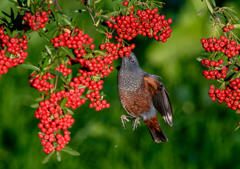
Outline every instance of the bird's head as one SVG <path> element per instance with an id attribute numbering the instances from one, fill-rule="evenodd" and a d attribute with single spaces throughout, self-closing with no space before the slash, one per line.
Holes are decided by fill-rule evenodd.
<path id="1" fill-rule="evenodd" d="M 126 70 L 133 71 L 133 72 L 139 69 L 141 69 L 139 66 L 138 60 L 137 59 L 134 53 L 132 52 L 131 51 L 130 56 L 126 57 L 128 56 L 123 57 L 122 60 L 122 65 L 119 67 L 116 68 L 120 71 L 122 69 Z"/>

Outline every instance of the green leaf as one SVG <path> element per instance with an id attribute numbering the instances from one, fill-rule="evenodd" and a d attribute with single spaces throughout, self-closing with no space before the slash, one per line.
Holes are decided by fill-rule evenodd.
<path id="1" fill-rule="evenodd" d="M 228 14 L 237 21 L 239 21 L 238 17 L 237 17 L 233 14 L 227 11 Z"/>
<path id="2" fill-rule="evenodd" d="M 14 22 L 14 13 L 12 7 L 11 10 L 11 21 Z"/>
<path id="3" fill-rule="evenodd" d="M 66 97 L 61 101 L 60 105 L 62 110 L 63 107 L 65 107 L 65 105 L 67 102 L 67 97 Z"/>
<path id="4" fill-rule="evenodd" d="M 206 3 L 209 10 L 212 15 L 213 13 L 213 9 L 211 5 L 208 0 L 206 0 Z"/>
<path id="5" fill-rule="evenodd" d="M 48 162 L 54 153 L 56 151 L 53 151 L 45 157 L 42 162 L 42 164 L 44 164 Z"/>
<path id="6" fill-rule="evenodd" d="M 67 81 L 65 77 L 64 76 L 60 76 L 61 80 L 65 83 L 67 83 Z"/>
<path id="7" fill-rule="evenodd" d="M 105 34 L 104 30 L 100 29 L 96 29 L 96 31 L 98 31 L 100 33 Z"/>
<path id="8" fill-rule="evenodd" d="M 9 18 L 11 18 L 11 16 L 3 11 L 2 12 L 3 14 Z"/>
<path id="9" fill-rule="evenodd" d="M 134 3 L 138 0 L 132 0 L 130 1 L 128 6 L 131 7 L 133 4 L 134 6 Z"/>
<path id="10" fill-rule="evenodd" d="M 216 7 L 216 5 L 215 0 L 211 0 L 214 7 Z"/>
<path id="11" fill-rule="evenodd" d="M 240 126 L 239 126 L 234 130 L 237 131 L 240 127 Z"/>
<path id="12" fill-rule="evenodd" d="M 106 1 L 101 1 L 96 10 L 97 11 L 101 8 L 102 8 L 105 2 Z"/>
<path id="13" fill-rule="evenodd" d="M 231 80 L 234 80 L 239 76 L 239 72 L 238 71 L 234 71 L 236 72 L 231 78 Z"/>
<path id="14" fill-rule="evenodd" d="M 57 159 L 60 163 L 61 160 L 61 156 L 60 152 L 56 151 Z"/>
<path id="15" fill-rule="evenodd" d="M 105 26 L 101 25 L 101 26 L 104 30 L 104 31 L 108 32 L 108 28 Z"/>
<path id="16" fill-rule="evenodd" d="M 221 14 L 217 13 L 219 14 L 214 14 L 216 15 L 220 18 L 226 19 L 225 18 L 223 14 Z"/>
<path id="17" fill-rule="evenodd" d="M 71 24 L 71 25 L 75 26 L 75 21 L 77 17 L 78 13 L 75 13 L 72 19 Z"/>
<path id="18" fill-rule="evenodd" d="M 234 8 L 232 7 L 223 7 L 221 8 L 229 11 L 237 15 L 239 14 L 231 8 Z"/>
<path id="19" fill-rule="evenodd" d="M 50 41 L 51 38 L 49 37 L 48 36 L 42 29 L 39 29 L 38 32 L 41 37 L 43 37 L 48 41 Z"/>
<path id="20" fill-rule="evenodd" d="M 229 81 L 231 79 L 236 75 L 236 71 L 230 71 L 225 79 L 225 81 Z"/>
<path id="21" fill-rule="evenodd" d="M 71 150 L 72 150 L 72 148 L 68 146 L 65 146 L 64 149 Z"/>
<path id="22" fill-rule="evenodd" d="M 30 0 L 27 0 L 27 7 L 30 7 Z"/>
<path id="23" fill-rule="evenodd" d="M 46 58 L 47 57 L 47 53 L 42 51 L 41 50 L 41 54 L 43 58 Z"/>
<path id="24" fill-rule="evenodd" d="M 85 93 L 88 94 L 89 94 L 93 92 L 95 90 L 89 90 Z"/>
<path id="25" fill-rule="evenodd" d="M 56 75 L 63 76 L 62 72 L 58 71 L 56 71 L 51 69 L 46 72 L 48 72 L 54 75 Z"/>
<path id="26" fill-rule="evenodd" d="M 99 53 L 105 55 L 106 55 L 106 53 L 102 51 L 98 50 L 94 50 L 94 53 Z"/>
<path id="27" fill-rule="evenodd" d="M 233 28 L 240 29 L 240 24 L 239 24 L 232 25 L 235 27 Z"/>
<path id="28" fill-rule="evenodd" d="M 75 156 L 79 156 L 80 154 L 80 153 L 74 150 L 70 149 L 62 148 L 64 149 L 60 149 L 63 151 L 71 155 Z"/>
<path id="29" fill-rule="evenodd" d="M 59 25 L 57 24 L 55 24 L 55 25 L 51 27 L 48 29 L 47 29 L 50 35 L 53 31 L 54 33 L 58 27 L 59 29 Z"/>
<path id="30" fill-rule="evenodd" d="M 48 46 L 46 45 L 45 44 L 45 48 L 48 53 L 48 54 L 52 55 L 52 53 Z"/>
<path id="31" fill-rule="evenodd" d="M 224 79 L 218 79 L 217 81 L 221 83 L 224 83 Z"/>
<path id="32" fill-rule="evenodd" d="M 67 79 L 69 83 L 72 79 L 72 71 L 69 75 L 68 73 L 68 79 Z"/>
<path id="33" fill-rule="evenodd" d="M 8 0 L 13 3 L 18 4 L 17 1 L 18 0 Z"/>
<path id="34" fill-rule="evenodd" d="M 209 59 L 206 57 L 197 57 L 199 58 L 195 58 L 200 62 L 201 62 L 201 60 L 205 59 Z"/>
<path id="35" fill-rule="evenodd" d="M 39 102 L 44 100 L 44 99 L 40 97 L 40 98 L 35 99 L 36 102 Z"/>
<path id="36" fill-rule="evenodd" d="M 101 15 L 101 17 L 107 20 L 108 20 L 113 23 L 116 24 L 116 22 L 115 22 L 111 19 L 108 17 L 104 15 Z"/>
<path id="37" fill-rule="evenodd" d="M 55 10 L 52 10 L 52 13 L 56 21 L 59 22 L 59 18 L 57 12 L 56 14 Z"/>
<path id="38" fill-rule="evenodd" d="M 72 26 L 72 25 L 71 21 L 67 18 L 63 16 L 62 18 L 65 23 L 70 26 Z"/>
<path id="39" fill-rule="evenodd" d="M 5 29 L 6 29 L 9 36 L 12 37 L 12 33 L 10 29 L 6 27 Z"/>
<path id="40" fill-rule="evenodd" d="M 73 54 L 71 49 L 64 47 L 62 47 L 58 49 L 62 49 L 60 50 L 64 51 L 64 53 L 65 53 L 71 57 L 71 58 L 75 60 L 75 56 Z"/>
<path id="41" fill-rule="evenodd" d="M 39 107 L 39 103 L 35 103 L 29 106 L 32 108 L 36 108 Z"/>
<path id="42" fill-rule="evenodd" d="M 22 64 L 18 66 L 26 69 L 34 70 L 39 71 L 40 71 L 40 68 L 37 67 L 32 65 L 26 64 Z"/>
<path id="43" fill-rule="evenodd" d="M 68 112 L 69 114 L 74 115 L 74 113 L 71 109 L 67 108 L 65 108 Z"/>
<path id="44" fill-rule="evenodd" d="M 203 7 L 205 8 L 201 9 L 197 15 L 199 16 L 200 15 L 207 9 L 207 7 Z"/>
<path id="45" fill-rule="evenodd" d="M 47 57 L 46 57 L 42 66 L 42 71 L 44 71 L 44 70 L 49 63 L 49 59 L 51 58 Z"/>
<path id="46" fill-rule="evenodd" d="M 34 4 L 30 4 L 30 9 L 33 15 L 34 14 L 35 16 L 35 5 Z"/>
<path id="47" fill-rule="evenodd" d="M 51 96 L 50 94 L 49 94 L 45 96 L 44 99 L 45 100 L 49 100 Z"/>

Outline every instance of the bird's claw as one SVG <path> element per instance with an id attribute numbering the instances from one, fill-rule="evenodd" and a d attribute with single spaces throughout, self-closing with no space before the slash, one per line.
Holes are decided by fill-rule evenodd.
<path id="1" fill-rule="evenodd" d="M 138 124 L 140 127 L 141 124 L 139 120 L 140 120 L 140 117 L 136 117 L 138 118 L 135 118 L 135 120 L 133 124 L 133 132 L 136 128 L 137 129 Z"/>
<path id="2" fill-rule="evenodd" d="M 122 115 L 121 117 L 121 121 L 124 129 L 127 129 L 125 127 L 125 123 L 128 122 L 129 122 L 131 121 L 127 118 L 131 116 Z"/>

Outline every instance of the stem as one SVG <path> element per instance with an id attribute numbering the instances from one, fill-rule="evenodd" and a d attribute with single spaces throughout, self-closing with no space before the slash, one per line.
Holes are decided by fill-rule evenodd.
<path id="1" fill-rule="evenodd" d="M 96 27 L 96 24 L 93 16 L 92 13 L 91 9 L 87 6 L 86 5 L 87 11 L 88 9 L 89 15 L 90 15 L 93 22 Z"/>
<path id="2" fill-rule="evenodd" d="M 57 74 L 55 82 L 54 90 L 56 90 L 57 86 L 58 76 Z"/>
<path id="3" fill-rule="evenodd" d="M 56 12 L 58 7 L 61 12 L 62 10 L 59 5 L 58 0 L 55 0 L 55 7 L 54 8 Z"/>

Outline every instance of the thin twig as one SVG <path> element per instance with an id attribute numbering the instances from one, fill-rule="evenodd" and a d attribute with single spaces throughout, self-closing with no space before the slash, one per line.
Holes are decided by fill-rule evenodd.
<path id="1" fill-rule="evenodd" d="M 57 86 L 58 76 L 57 74 L 55 82 L 54 90 L 56 90 Z"/>
<path id="2" fill-rule="evenodd" d="M 58 7 L 60 11 L 62 11 L 61 7 L 59 5 L 58 0 L 55 0 L 55 7 L 54 8 L 56 12 Z"/>
<path id="3" fill-rule="evenodd" d="M 94 18 L 92 14 L 92 12 L 87 5 L 86 7 L 89 13 L 94 24 L 95 26 L 96 24 Z"/>

